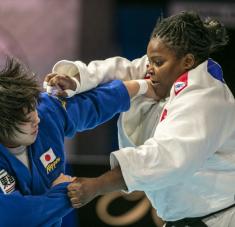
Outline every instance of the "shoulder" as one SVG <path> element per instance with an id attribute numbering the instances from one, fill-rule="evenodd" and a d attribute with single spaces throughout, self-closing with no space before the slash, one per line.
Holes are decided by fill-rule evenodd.
<path id="1" fill-rule="evenodd" d="M 200 96 L 200 94 L 203 95 L 204 93 L 217 91 L 222 91 L 226 88 L 223 86 L 225 83 L 223 77 L 223 72 L 221 66 L 216 62 L 211 59 L 208 59 L 199 65 L 195 68 L 183 74 L 177 79 L 173 85 L 171 93 L 171 97 L 181 96 L 188 93 L 195 93 Z"/>

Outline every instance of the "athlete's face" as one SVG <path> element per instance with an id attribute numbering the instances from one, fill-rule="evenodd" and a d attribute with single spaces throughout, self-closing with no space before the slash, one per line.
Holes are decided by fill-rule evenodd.
<path id="1" fill-rule="evenodd" d="M 153 83 L 154 88 L 156 93 L 159 97 L 164 98 L 168 96 L 171 88 L 173 84 L 177 79 L 181 75 L 189 69 L 185 61 L 185 57 L 177 58 L 174 51 L 168 48 L 160 38 L 156 37 L 151 39 L 148 45 L 147 50 L 147 54 L 149 61 L 149 65 L 147 69 L 148 75 Z"/>
<path id="2" fill-rule="evenodd" d="M 6 146 L 10 147 L 16 147 L 22 145 L 26 146 L 30 145 L 35 142 L 38 132 L 38 125 L 40 121 L 37 111 L 33 111 L 29 113 L 28 112 L 27 117 L 30 120 L 27 122 L 23 122 L 23 123 L 19 125 L 19 128 L 23 133 L 17 131 L 16 130 L 15 135 L 12 139 L 12 142 Z"/>

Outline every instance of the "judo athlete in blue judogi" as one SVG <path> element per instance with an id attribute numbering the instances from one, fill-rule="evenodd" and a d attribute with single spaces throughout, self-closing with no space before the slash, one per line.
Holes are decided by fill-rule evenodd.
<path id="1" fill-rule="evenodd" d="M 67 185 L 74 179 L 69 176 L 64 175 L 65 169 L 64 137 L 72 137 L 78 132 L 93 128 L 111 118 L 117 113 L 128 110 L 130 103 L 131 92 L 127 85 L 118 80 L 100 86 L 92 91 L 67 99 L 60 99 L 41 92 L 34 75 L 27 71 L 20 63 L 12 58 L 0 74 L 0 106 L 1 110 L 0 117 L 0 191 L 0 226 L 8 227 L 23 226 L 60 226 L 62 218 L 72 210 L 71 204 L 67 195 Z M 139 85 L 136 81 L 132 87 L 134 93 L 138 93 Z"/>

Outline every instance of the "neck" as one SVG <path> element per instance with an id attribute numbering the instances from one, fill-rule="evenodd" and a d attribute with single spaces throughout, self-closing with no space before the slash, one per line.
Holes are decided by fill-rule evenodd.
<path id="1" fill-rule="evenodd" d="M 17 155 L 23 154 L 27 149 L 27 147 L 23 145 L 22 145 L 15 147 L 16 146 L 12 147 L 7 147 L 7 148 L 12 154 Z"/>

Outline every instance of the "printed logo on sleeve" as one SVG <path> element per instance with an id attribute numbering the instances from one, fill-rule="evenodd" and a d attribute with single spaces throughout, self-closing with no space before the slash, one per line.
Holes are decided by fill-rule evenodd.
<path id="1" fill-rule="evenodd" d="M 59 99 L 61 98 L 57 99 L 60 101 L 61 105 L 64 109 L 65 110 L 66 110 L 66 106 L 67 104 L 65 100 L 63 99 Z"/>
<path id="2" fill-rule="evenodd" d="M 15 189 L 15 179 L 10 175 L 9 175 L 7 171 L 3 169 L 3 170 L 0 171 L 0 187 L 2 190 L 4 194 L 8 194 L 14 191 Z"/>
<path id="3" fill-rule="evenodd" d="M 64 98 L 59 98 L 61 97 L 54 96 L 54 98 L 56 98 L 60 103 L 64 110 L 66 111 L 67 102 L 66 101 Z"/>
<path id="4" fill-rule="evenodd" d="M 40 159 L 43 165 L 46 169 L 47 173 L 48 174 L 55 169 L 57 165 L 60 161 L 60 157 L 56 157 L 56 156 L 51 148 L 48 151 L 41 155 Z"/>

